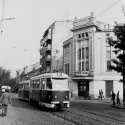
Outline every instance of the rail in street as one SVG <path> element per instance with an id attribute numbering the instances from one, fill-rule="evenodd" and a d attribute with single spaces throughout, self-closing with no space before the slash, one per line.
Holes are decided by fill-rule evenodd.
<path id="1" fill-rule="evenodd" d="M 57 124 L 64 125 L 102 125 L 100 124 L 107 125 L 124 125 L 125 123 L 125 110 L 123 109 L 117 109 L 112 107 L 111 104 L 106 104 L 102 103 L 102 104 L 97 102 L 91 103 L 93 101 L 88 102 L 84 101 L 73 101 L 72 99 L 70 107 L 71 108 L 58 110 L 53 110 L 46 108 L 41 107 L 36 104 L 35 105 L 30 103 L 30 102 L 18 100 L 17 95 L 13 94 L 15 95 L 12 95 L 12 101 L 11 112 L 10 110 L 8 116 L 12 123 L 28 125 L 35 125 L 33 124 L 40 125 L 42 124 L 47 125 L 59 125 Z"/>

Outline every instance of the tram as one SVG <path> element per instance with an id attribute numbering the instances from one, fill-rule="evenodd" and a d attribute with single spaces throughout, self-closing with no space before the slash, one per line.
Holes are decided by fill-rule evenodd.
<path id="1" fill-rule="evenodd" d="M 69 90 L 68 79 L 68 75 L 67 75 L 63 73 L 46 73 L 44 74 L 43 74 L 30 78 L 30 80 L 26 82 L 27 81 L 25 81 L 20 84 L 26 84 L 27 82 L 27 86 L 30 85 L 27 88 L 27 94 L 25 94 L 26 92 L 26 87 L 23 87 L 21 91 L 21 89 L 19 89 L 19 97 L 23 97 L 23 99 L 26 99 L 33 102 L 39 102 L 37 103 L 41 106 L 44 106 L 50 108 L 68 108 L 70 104 L 69 97 Z M 29 96 L 27 95 L 28 93 L 29 95 Z"/>
<path id="2" fill-rule="evenodd" d="M 18 94 L 18 98 L 25 100 L 29 100 L 30 90 L 30 80 L 26 80 L 24 81 L 20 81 L 19 84 Z"/>

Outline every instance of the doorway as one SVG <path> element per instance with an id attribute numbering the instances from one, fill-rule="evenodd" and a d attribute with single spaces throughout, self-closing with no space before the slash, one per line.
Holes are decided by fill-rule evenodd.
<path id="1" fill-rule="evenodd" d="M 81 97 L 87 98 L 89 93 L 89 81 L 86 81 L 82 82 L 84 81 L 79 81 L 78 84 L 78 96 Z"/>
<path id="2" fill-rule="evenodd" d="M 113 81 L 105 81 L 106 93 L 106 97 L 109 98 L 111 97 L 111 93 L 113 90 Z"/>

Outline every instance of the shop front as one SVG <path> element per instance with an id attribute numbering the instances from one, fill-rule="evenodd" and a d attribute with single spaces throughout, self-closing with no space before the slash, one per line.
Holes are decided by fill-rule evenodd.
<path id="1" fill-rule="evenodd" d="M 76 90 L 74 91 L 77 91 L 77 97 L 83 97 L 85 99 L 89 98 L 89 94 L 90 92 L 89 87 L 90 81 L 94 78 L 90 77 L 73 77 L 72 79 L 76 85 L 75 84 L 76 88 L 75 86 Z"/>

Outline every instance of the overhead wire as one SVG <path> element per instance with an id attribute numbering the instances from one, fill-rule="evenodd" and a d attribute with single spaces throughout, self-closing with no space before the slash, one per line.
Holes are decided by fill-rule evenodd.
<path id="1" fill-rule="evenodd" d="M 106 8 L 98 14 L 94 17 L 96 18 L 104 13 L 113 7 L 122 0 L 118 0 L 116 1 L 108 7 Z"/>
<path id="2" fill-rule="evenodd" d="M 106 8 L 94 17 L 95 18 L 99 17 L 101 15 L 113 7 L 121 1 L 122 0 L 118 0 L 113 3 L 113 4 Z M 66 36 L 66 37 L 59 41 L 55 43 L 56 47 L 59 43 L 63 42 L 65 39 L 68 40 L 65 38 L 67 38 L 73 34 L 70 34 Z M 92 21 L 91 19 L 88 23 Z"/>
<path id="3" fill-rule="evenodd" d="M 95 18 L 99 17 L 101 15 L 113 7 L 121 1 L 122 0 L 118 0 L 116 1 L 108 7 L 106 8 L 94 17 Z M 58 44 L 61 42 L 62 42 L 67 38 L 73 34 L 70 34 L 68 35 L 60 41 L 55 43 L 56 47 L 57 45 Z M 92 21 L 91 19 L 88 23 Z"/>

